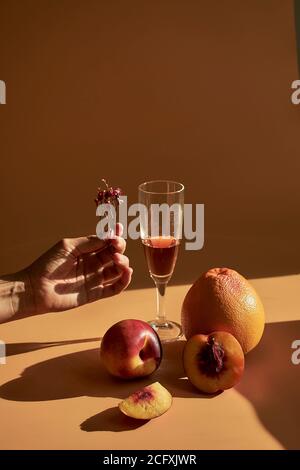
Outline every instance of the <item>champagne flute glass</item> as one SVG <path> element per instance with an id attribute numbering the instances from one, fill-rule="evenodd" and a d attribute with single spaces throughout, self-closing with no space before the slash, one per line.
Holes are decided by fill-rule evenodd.
<path id="1" fill-rule="evenodd" d="M 173 321 L 167 320 L 165 309 L 165 297 L 167 285 L 172 276 L 176 262 L 180 243 L 182 235 L 184 193 L 184 186 L 180 183 L 171 181 L 159 180 L 141 183 L 139 187 L 140 221 L 140 231 L 146 259 L 150 275 L 156 285 L 157 301 L 157 310 L 156 319 L 149 322 L 158 334 L 162 341 L 167 342 L 176 340 L 182 336 L 182 330 L 180 325 Z"/>

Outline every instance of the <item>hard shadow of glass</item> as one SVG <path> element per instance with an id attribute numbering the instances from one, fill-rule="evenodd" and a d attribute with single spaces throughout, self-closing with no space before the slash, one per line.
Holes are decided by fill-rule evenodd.
<path id="1" fill-rule="evenodd" d="M 108 397 L 123 399 L 138 389 L 157 380 L 168 389 L 174 397 L 189 398 L 207 398 L 211 397 L 198 393 L 186 379 L 181 360 L 184 340 L 164 345 L 164 357 L 159 369 L 149 377 L 131 381 L 122 381 L 109 376 L 100 363 L 99 348 L 90 349 L 60 356 L 35 364 L 25 369 L 21 376 L 0 386 L 0 397 L 7 400 L 24 401 L 44 401 L 83 396 Z M 299 425 L 300 419 L 299 399 L 300 395 L 300 366 L 293 365 L 291 361 L 292 350 L 291 345 L 294 340 L 300 338 L 300 321 L 267 324 L 262 340 L 256 349 L 246 356 L 246 369 L 242 380 L 236 389 L 252 403 L 260 420 L 267 430 L 287 449 L 300 449 Z M 122 430 L 122 426 L 128 429 L 132 429 L 124 423 L 118 424 L 118 411 L 103 411 L 81 423 L 83 430 Z M 113 422 L 116 416 L 117 422 Z"/>
<path id="2" fill-rule="evenodd" d="M 10 343 L 6 344 L 6 356 L 11 356 L 16 355 L 48 348 L 66 345 L 73 344 L 78 344 L 90 342 L 100 341 L 101 337 L 96 338 L 89 338 L 79 339 L 67 340 L 47 342 L 34 342 L 14 343 Z"/>

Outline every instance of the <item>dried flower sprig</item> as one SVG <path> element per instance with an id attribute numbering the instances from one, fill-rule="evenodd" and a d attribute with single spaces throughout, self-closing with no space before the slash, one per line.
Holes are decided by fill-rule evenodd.
<path id="1" fill-rule="evenodd" d="M 97 195 L 95 199 L 96 206 L 100 205 L 101 204 L 111 204 L 116 208 L 118 207 L 121 201 L 120 200 L 120 196 L 122 195 L 122 191 L 121 188 L 117 188 L 109 187 L 106 180 L 102 178 L 101 182 L 103 182 L 105 186 L 105 189 L 102 189 L 101 186 L 97 188 Z"/>

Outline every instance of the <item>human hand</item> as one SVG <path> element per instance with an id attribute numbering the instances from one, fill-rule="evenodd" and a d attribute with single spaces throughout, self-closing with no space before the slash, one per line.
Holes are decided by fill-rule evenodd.
<path id="1" fill-rule="evenodd" d="M 107 297 L 118 294 L 128 286 L 131 280 L 132 270 L 129 266 L 129 260 L 124 254 L 126 243 L 122 236 L 122 226 L 117 224 L 115 239 L 101 240 L 95 236 L 65 239 L 59 242 L 28 267 L 25 271 L 31 290 L 34 313 L 41 313 L 66 310 Z"/>

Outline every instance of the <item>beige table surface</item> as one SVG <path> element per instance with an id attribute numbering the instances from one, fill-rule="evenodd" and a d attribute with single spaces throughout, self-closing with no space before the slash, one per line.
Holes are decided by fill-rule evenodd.
<path id="1" fill-rule="evenodd" d="M 151 319 L 155 306 L 154 289 L 135 290 L 68 312 L 39 316 L 0 325 L 0 339 L 7 343 L 7 363 L 0 366 L 0 448 L 5 449 L 200 449 L 267 449 L 300 448 L 300 366 L 291 364 L 292 341 L 300 338 L 300 275 L 256 280 L 252 281 L 266 304 L 267 324 L 261 344 L 247 356 L 246 371 L 241 382 L 237 387 L 213 398 L 206 398 L 197 393 L 184 377 L 181 364 L 182 341 L 164 347 L 164 358 L 160 369 L 149 378 L 131 382 L 120 382 L 109 377 L 101 367 L 98 350 L 101 337 L 109 326 L 123 318 Z M 137 388 L 157 380 L 166 386 L 174 397 L 173 406 L 164 416 L 141 425 L 121 415 L 116 407 L 119 401 Z M 168 289 L 168 313 L 172 319 L 179 320 L 181 303 L 189 286 L 175 286 Z"/>

